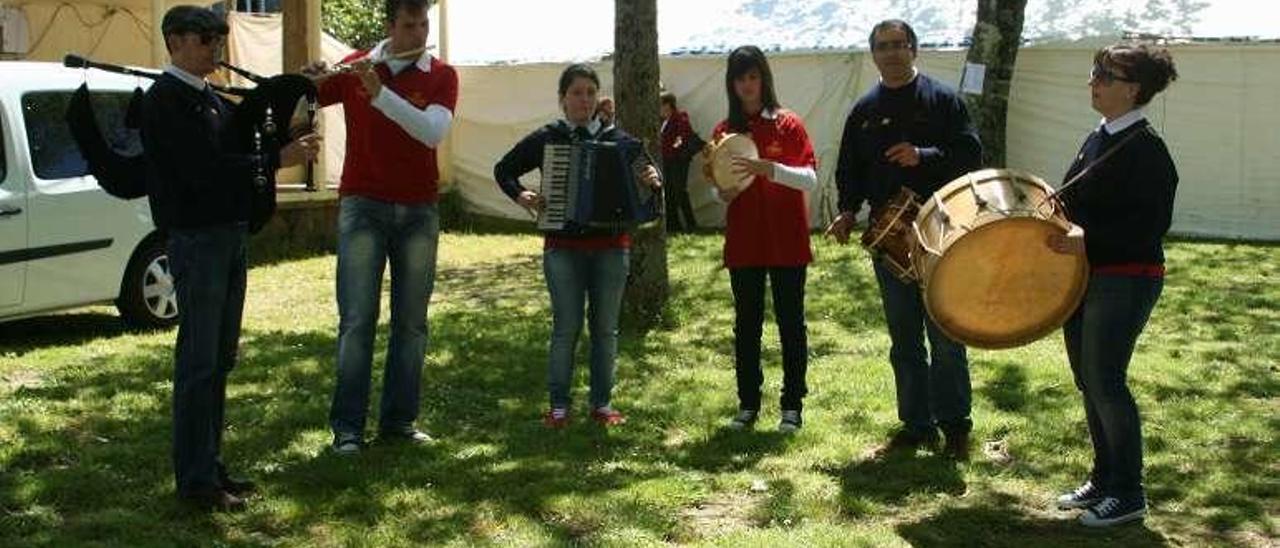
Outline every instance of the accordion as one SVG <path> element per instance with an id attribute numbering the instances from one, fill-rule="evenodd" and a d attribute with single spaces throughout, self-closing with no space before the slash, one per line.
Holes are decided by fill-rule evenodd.
<path id="1" fill-rule="evenodd" d="M 546 203 L 538 218 L 538 229 L 544 231 L 560 231 L 593 228 L 620 231 L 653 222 L 661 216 L 661 199 L 648 187 L 637 184 L 645 169 L 651 164 L 641 141 L 632 139 L 619 141 L 582 140 L 569 144 L 544 144 L 541 193 Z"/>

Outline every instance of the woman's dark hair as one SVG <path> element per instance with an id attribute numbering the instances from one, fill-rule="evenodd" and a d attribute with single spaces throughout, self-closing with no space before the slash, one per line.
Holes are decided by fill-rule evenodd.
<path id="1" fill-rule="evenodd" d="M 677 97 L 673 92 L 665 91 L 660 94 L 660 100 L 661 104 L 667 105 L 673 109 L 677 108 Z"/>
<path id="2" fill-rule="evenodd" d="M 741 99 L 735 93 L 734 81 L 754 69 L 758 69 L 761 77 L 761 97 L 763 110 L 775 110 L 780 106 L 775 93 L 772 73 L 764 53 L 757 46 L 741 46 L 732 51 L 728 57 L 725 81 L 728 100 L 728 127 L 735 132 L 744 132 L 748 131 L 746 114 L 743 110 Z"/>
<path id="3" fill-rule="evenodd" d="M 876 24 L 871 30 L 869 37 L 869 47 L 873 52 L 875 49 L 875 34 L 883 30 L 894 28 L 904 31 L 907 35 L 909 43 L 909 47 L 913 54 L 918 54 L 918 39 L 914 30 L 910 24 L 903 20 L 897 19 L 888 19 Z"/>
<path id="4" fill-rule="evenodd" d="M 1171 53 L 1165 48 L 1153 46 L 1143 43 L 1118 43 L 1100 49 L 1095 53 L 1094 64 L 1109 68 L 1117 68 L 1122 70 L 1126 79 L 1139 85 L 1139 90 L 1134 102 L 1138 106 L 1144 106 L 1158 93 L 1166 89 L 1169 83 L 1177 79 L 1178 75 Z"/>
<path id="5" fill-rule="evenodd" d="M 429 9 L 435 0 L 386 0 L 384 4 L 384 15 L 386 23 L 394 23 L 401 9 L 420 10 Z"/>
<path id="6" fill-rule="evenodd" d="M 586 64 L 579 63 L 568 66 L 562 73 L 559 80 L 558 89 L 558 96 L 563 99 L 575 79 L 580 78 L 586 78 L 592 81 L 596 85 L 597 89 L 600 87 L 600 80 L 595 70 Z"/>

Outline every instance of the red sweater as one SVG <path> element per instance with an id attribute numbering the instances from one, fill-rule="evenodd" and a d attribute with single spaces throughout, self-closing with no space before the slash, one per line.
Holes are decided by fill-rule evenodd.
<path id="1" fill-rule="evenodd" d="M 763 176 L 757 176 L 751 185 L 729 204 L 726 216 L 726 230 L 724 250 L 724 264 L 728 267 L 792 267 L 806 265 L 812 261 L 809 234 L 808 196 L 806 192 L 774 182 Z M 801 119 L 789 110 L 778 110 L 773 120 L 755 116 L 747 120 L 751 138 L 756 144 L 761 157 L 791 167 L 817 167 L 815 153 Z M 719 123 L 713 131 L 713 140 L 729 131 L 727 120 Z"/>
<path id="2" fill-rule="evenodd" d="M 676 110 L 662 127 L 661 136 L 661 154 L 664 159 L 671 159 L 680 157 L 684 150 L 689 144 L 693 132 L 689 120 L 687 112 Z M 680 146 L 676 146 L 677 139 L 681 139 Z"/>
<path id="3" fill-rule="evenodd" d="M 342 74 L 325 79 L 318 88 L 320 105 L 326 106 L 340 102 L 344 107 L 346 126 L 346 152 L 339 191 L 343 195 L 358 195 L 386 202 L 406 204 L 433 203 L 437 201 L 439 176 L 436 151 L 411 136 L 393 121 L 371 105 L 371 99 L 356 74 Z M 438 104 L 454 112 L 458 93 L 458 78 L 454 68 L 431 56 L 429 72 L 421 70 L 415 62 L 393 76 L 385 63 L 376 64 L 375 69 L 386 88 L 423 110 L 431 104 Z M 346 58 L 344 62 L 363 56 L 366 52 L 356 52 Z"/>

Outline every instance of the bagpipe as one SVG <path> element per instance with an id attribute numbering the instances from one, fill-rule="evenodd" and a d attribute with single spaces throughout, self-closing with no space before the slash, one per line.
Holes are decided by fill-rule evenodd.
<path id="1" fill-rule="evenodd" d="M 317 89 L 312 79 L 299 74 L 285 74 L 269 77 L 260 76 L 222 61 L 222 66 L 251 81 L 256 86 L 249 88 L 212 85 L 215 92 L 226 98 L 232 112 L 224 146 L 232 153 L 261 154 L 278 151 L 293 140 L 313 131 L 317 104 Z M 66 114 L 66 120 L 73 138 L 87 162 L 89 171 L 107 193 L 124 200 L 145 196 L 147 192 L 145 149 L 138 155 L 121 154 L 108 144 L 98 124 L 87 83 L 73 93 Z M 260 168 L 253 178 L 250 214 L 250 231 L 256 233 L 269 221 L 276 209 L 276 172 Z M 92 61 L 69 53 L 64 59 L 64 65 L 72 68 L 95 69 L 156 80 L 162 73 Z M 141 91 L 138 87 L 128 108 L 125 123 L 128 129 L 138 130 Z"/>

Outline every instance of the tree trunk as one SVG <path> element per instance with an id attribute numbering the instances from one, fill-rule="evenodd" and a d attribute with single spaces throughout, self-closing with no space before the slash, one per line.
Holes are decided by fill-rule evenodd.
<path id="1" fill-rule="evenodd" d="M 660 121 L 659 106 L 659 79 L 660 73 L 657 40 L 657 13 L 656 0 L 615 0 L 615 51 L 613 59 L 614 89 L 617 123 L 623 130 L 646 143 L 646 148 L 657 163 L 661 161 L 659 134 Z M 630 266 L 623 306 L 623 322 L 643 329 L 653 326 L 661 316 L 668 297 L 669 288 L 664 223 L 660 221 L 652 227 L 633 232 Z"/>
<path id="2" fill-rule="evenodd" d="M 985 65 L 985 76 L 982 95 L 963 94 L 983 144 L 983 165 L 990 167 L 1004 167 L 1006 146 L 1005 139 L 1008 102 L 1012 76 L 1020 43 L 1027 0 L 978 0 L 977 22 L 973 32 L 973 40 L 967 55 L 967 62 Z"/>

